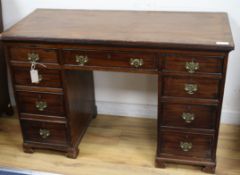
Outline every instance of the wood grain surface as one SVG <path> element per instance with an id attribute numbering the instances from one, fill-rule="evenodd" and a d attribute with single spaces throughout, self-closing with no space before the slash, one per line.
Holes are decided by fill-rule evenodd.
<path id="1" fill-rule="evenodd" d="M 175 47 L 175 46 L 182 47 L 214 49 L 221 49 L 230 50 L 234 47 L 234 43 L 232 37 L 227 15 L 226 13 L 213 13 L 191 12 L 165 12 L 147 11 L 143 12 L 135 11 L 103 11 L 73 10 L 63 10 L 37 9 L 37 10 L 3 34 L 3 40 L 14 40 L 49 41 L 77 42 L 90 43 L 108 43 L 125 44 L 123 45 L 145 44 L 158 46 Z M 215 42 L 227 42 L 227 45 L 219 45 Z"/>

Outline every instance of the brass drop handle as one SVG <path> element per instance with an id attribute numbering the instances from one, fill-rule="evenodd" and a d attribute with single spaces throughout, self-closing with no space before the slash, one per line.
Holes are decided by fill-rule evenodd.
<path id="1" fill-rule="evenodd" d="M 135 58 L 130 58 L 130 62 L 129 62 L 131 66 L 136 67 L 134 68 L 138 68 L 142 66 L 143 66 L 144 62 L 143 59 Z"/>
<path id="2" fill-rule="evenodd" d="M 188 72 L 192 74 L 192 73 L 196 73 L 194 72 L 200 69 L 199 68 L 200 66 L 198 62 L 190 61 L 192 62 L 186 62 L 185 64 L 185 68 Z"/>
<path id="3" fill-rule="evenodd" d="M 196 84 L 185 84 L 184 90 L 189 94 L 191 95 L 196 94 L 194 93 L 198 91 L 198 85 Z"/>
<path id="4" fill-rule="evenodd" d="M 28 60 L 32 62 L 36 62 L 39 61 L 40 58 L 38 54 L 33 52 L 32 53 L 28 53 Z"/>
<path id="5" fill-rule="evenodd" d="M 76 64 L 77 62 L 80 66 L 84 66 L 88 61 L 88 56 L 80 55 L 76 55 L 75 59 L 76 57 Z"/>
<path id="6" fill-rule="evenodd" d="M 37 101 L 36 104 L 36 108 L 40 111 L 44 111 L 48 106 L 47 107 L 47 102 L 41 101 Z"/>
<path id="7" fill-rule="evenodd" d="M 181 116 L 183 120 L 187 123 L 190 123 L 195 120 L 195 115 L 192 113 L 182 113 L 182 116 Z"/>
<path id="8" fill-rule="evenodd" d="M 40 129 L 39 131 L 39 135 L 44 139 L 48 138 L 50 135 L 50 131 L 46 129 Z"/>
<path id="9" fill-rule="evenodd" d="M 180 149 L 181 147 L 182 151 L 187 152 L 192 149 L 193 146 L 191 142 L 180 142 Z"/>

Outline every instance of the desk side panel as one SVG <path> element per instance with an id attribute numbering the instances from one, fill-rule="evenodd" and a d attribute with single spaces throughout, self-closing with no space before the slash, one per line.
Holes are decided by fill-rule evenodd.
<path id="1" fill-rule="evenodd" d="M 70 70 L 66 70 L 64 71 L 63 72 L 63 80 L 65 88 L 65 93 L 66 97 L 68 114 L 69 124 L 71 131 L 71 140 L 73 148 L 73 150 L 68 150 L 69 157 L 76 157 L 78 152 L 78 145 L 80 142 L 86 130 L 87 129 L 92 118 L 96 116 L 96 110 L 94 90 L 93 76 L 93 72 L 91 71 L 80 71 Z"/>

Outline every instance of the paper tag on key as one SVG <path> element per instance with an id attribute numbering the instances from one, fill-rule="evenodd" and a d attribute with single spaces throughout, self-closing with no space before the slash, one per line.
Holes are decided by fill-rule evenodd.
<path id="1" fill-rule="evenodd" d="M 32 69 L 30 70 L 31 82 L 34 83 L 39 83 L 39 77 L 38 70 L 34 69 Z"/>

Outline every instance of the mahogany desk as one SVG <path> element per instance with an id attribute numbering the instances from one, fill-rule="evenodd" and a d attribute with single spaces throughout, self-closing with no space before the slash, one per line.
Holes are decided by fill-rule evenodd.
<path id="1" fill-rule="evenodd" d="M 158 132 L 156 162 L 157 167 L 164 167 L 166 162 L 172 162 L 190 164 L 203 166 L 204 172 L 214 172 L 216 164 L 216 152 L 223 95 L 228 56 L 229 52 L 235 47 L 233 41 L 227 15 L 223 13 L 155 12 L 113 11 L 51 10 L 43 9 L 35 11 L 3 34 L 6 56 L 10 66 L 24 142 L 23 147 L 25 152 L 32 153 L 35 148 L 43 148 L 64 151 L 68 157 L 76 158 L 78 154 L 78 146 L 92 118 L 96 116 L 97 112 L 95 103 L 93 77 L 93 70 L 118 71 L 152 74 L 157 74 L 159 78 L 158 87 Z M 32 83 L 29 74 L 31 62 L 42 63 L 47 67 L 37 64 L 36 68 L 39 72 L 39 83 Z"/>

